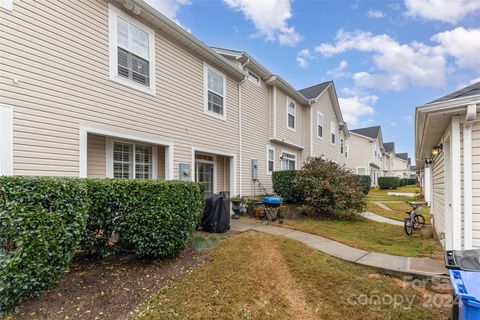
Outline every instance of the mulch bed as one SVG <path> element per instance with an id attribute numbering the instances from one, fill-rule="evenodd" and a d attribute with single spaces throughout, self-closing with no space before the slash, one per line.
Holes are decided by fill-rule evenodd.
<path id="1" fill-rule="evenodd" d="M 95 259 L 79 257 L 74 260 L 70 272 L 63 277 L 57 287 L 43 294 L 39 299 L 28 301 L 22 304 L 18 312 L 8 317 L 7 319 L 122 319 L 133 318 L 137 311 L 149 297 L 170 281 L 180 277 L 191 268 L 206 260 L 208 256 L 204 253 L 195 253 L 187 249 L 176 258 L 156 261 L 148 260 L 140 260 L 131 255 L 119 255 L 108 257 L 104 259 Z"/>

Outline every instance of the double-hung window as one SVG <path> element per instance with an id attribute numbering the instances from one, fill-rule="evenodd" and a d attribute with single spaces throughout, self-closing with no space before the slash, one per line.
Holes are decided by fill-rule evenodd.
<path id="1" fill-rule="evenodd" d="M 323 114 L 319 112 L 317 112 L 317 136 L 318 138 L 323 139 L 323 123 L 324 121 Z"/>
<path id="2" fill-rule="evenodd" d="M 349 159 L 348 158 L 349 152 L 349 146 L 347 145 L 345 145 L 345 158 Z"/>
<path id="3" fill-rule="evenodd" d="M 226 87 L 226 78 L 224 74 L 213 68 L 205 64 L 204 70 L 205 74 L 205 113 L 224 119 L 226 119 L 226 109 L 225 105 Z"/>
<path id="4" fill-rule="evenodd" d="M 113 178 L 122 179 L 130 179 L 134 178 L 139 179 L 148 179 L 157 178 L 154 174 L 154 148 L 150 146 L 125 142 L 113 141 Z"/>
<path id="5" fill-rule="evenodd" d="M 345 149 L 344 143 L 344 139 L 341 138 L 340 141 L 340 152 L 343 156 L 344 152 L 344 147 Z"/>
<path id="6" fill-rule="evenodd" d="M 296 168 L 296 155 L 290 153 L 284 152 L 282 152 L 282 158 L 281 156 L 282 162 L 282 170 L 295 170 Z"/>
<path id="7" fill-rule="evenodd" d="M 110 79 L 151 94 L 155 94 L 155 76 L 154 72 L 155 68 L 154 39 L 154 31 L 133 19 L 112 5 L 109 5 L 110 51 Z"/>
<path id="8" fill-rule="evenodd" d="M 294 102 L 288 99 L 287 100 L 287 127 L 292 130 L 295 130 L 295 125 L 296 125 L 295 121 L 296 115 L 296 106 Z"/>
<path id="9" fill-rule="evenodd" d="M 336 143 L 336 131 L 337 131 L 336 127 L 336 123 L 332 121 L 331 122 L 331 142 L 334 146 Z"/>
<path id="10" fill-rule="evenodd" d="M 274 171 L 275 152 L 272 147 L 267 147 L 267 173 L 270 174 Z"/>

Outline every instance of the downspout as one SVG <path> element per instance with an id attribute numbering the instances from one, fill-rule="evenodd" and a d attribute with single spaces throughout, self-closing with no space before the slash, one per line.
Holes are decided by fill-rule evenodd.
<path id="1" fill-rule="evenodd" d="M 464 179 L 464 249 L 467 250 L 472 249 L 473 222 L 472 205 L 472 125 L 476 118 L 476 105 L 472 104 L 467 106 L 467 113 L 465 119 L 463 137 L 464 149 L 463 147 L 464 165 L 463 171 Z"/>
<path id="2" fill-rule="evenodd" d="M 276 85 L 274 85 L 273 88 L 273 138 L 275 138 L 277 137 L 276 132 L 276 114 L 277 98 Z"/>
<path id="3" fill-rule="evenodd" d="M 314 114 L 313 109 L 313 101 L 310 101 L 309 105 L 310 107 L 310 127 L 309 132 L 310 132 L 309 136 L 310 148 L 310 157 L 313 157 L 313 146 L 314 134 L 316 135 L 316 130 L 318 130 L 316 127 L 315 133 L 314 133 L 313 124 L 313 118 Z M 317 117 L 316 114 L 315 117 Z"/>

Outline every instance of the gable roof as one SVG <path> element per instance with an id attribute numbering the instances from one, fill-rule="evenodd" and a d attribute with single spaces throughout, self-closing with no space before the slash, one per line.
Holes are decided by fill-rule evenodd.
<path id="1" fill-rule="evenodd" d="M 368 137 L 374 139 L 375 139 L 379 136 L 380 132 L 380 126 L 374 126 L 370 127 L 362 128 L 351 130 L 349 131 L 351 132 Z"/>
<path id="2" fill-rule="evenodd" d="M 395 156 L 406 161 L 408 161 L 409 157 L 408 158 L 408 153 L 396 153 Z"/>
<path id="3" fill-rule="evenodd" d="M 300 93 L 304 95 L 307 99 L 315 99 L 334 81 L 328 81 L 321 83 L 313 86 L 302 89 L 299 90 Z"/>
<path id="4" fill-rule="evenodd" d="M 467 97 L 469 96 L 480 95 L 480 82 L 478 82 L 473 84 L 462 89 L 456 91 L 445 96 L 432 101 L 426 104 L 428 104 L 435 103 L 455 99 Z"/>
<path id="5" fill-rule="evenodd" d="M 388 142 L 383 144 L 384 146 L 385 153 L 386 152 L 393 152 L 394 150 L 394 142 Z"/>

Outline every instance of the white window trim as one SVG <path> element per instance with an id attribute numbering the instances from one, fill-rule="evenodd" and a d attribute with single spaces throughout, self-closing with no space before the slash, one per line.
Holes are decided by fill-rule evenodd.
<path id="1" fill-rule="evenodd" d="M 151 28 L 137 21 L 110 3 L 108 4 L 109 20 L 109 62 L 110 80 L 135 89 L 152 95 L 156 95 L 155 72 L 155 31 Z M 117 18 L 118 16 L 141 29 L 149 34 L 149 77 L 150 85 L 149 87 L 138 84 L 128 79 L 122 77 L 118 75 L 118 64 L 117 41 Z"/>
<path id="2" fill-rule="evenodd" d="M 0 0 L 0 7 L 1 7 L 8 10 L 13 11 L 13 0 Z"/>
<path id="3" fill-rule="evenodd" d="M 5 105 L 0 104 L 0 176 L 5 175 L 9 176 L 13 175 L 13 111 L 13 107 Z"/>
<path id="4" fill-rule="evenodd" d="M 364 175 L 370 175 L 370 173 L 368 169 L 368 167 L 356 167 L 355 170 L 356 174 L 360 174 L 358 173 L 358 169 L 365 169 L 365 171 Z"/>
<path id="5" fill-rule="evenodd" d="M 346 143 L 344 146 L 346 152 L 345 153 L 345 158 L 348 159 L 349 159 L 349 147 Z"/>
<path id="6" fill-rule="evenodd" d="M 288 151 L 284 149 L 282 149 L 280 153 L 282 157 L 284 152 L 285 153 L 286 153 L 294 155 L 295 157 L 294 162 L 295 160 L 295 170 L 299 169 L 298 168 L 298 154 L 295 152 Z M 282 162 L 283 160 L 282 158 L 280 165 L 281 165 L 281 169 L 284 170 L 282 166 Z M 292 160 L 291 158 L 290 160 Z M 287 168 L 286 170 L 288 170 Z"/>
<path id="7" fill-rule="evenodd" d="M 331 121 L 330 132 L 331 134 L 329 138 L 330 138 L 330 144 L 334 146 L 336 146 L 338 138 L 337 129 L 337 124 L 333 121 Z M 335 136 L 335 143 L 332 143 L 331 135 L 334 134 Z M 335 130 L 332 130 L 333 129 Z"/>
<path id="8" fill-rule="evenodd" d="M 86 126 L 80 125 L 79 130 L 79 136 L 80 144 L 79 148 L 80 152 L 79 159 L 79 178 L 86 178 L 88 165 L 87 159 L 88 141 L 88 134 L 95 134 L 104 136 L 110 138 L 131 141 L 141 144 L 161 145 L 165 147 L 165 180 L 174 180 L 174 143 L 167 140 L 161 140 L 154 137 L 144 136 L 126 133 L 103 128 Z M 106 161 L 107 171 L 108 172 L 109 161 Z M 113 165 L 111 171 L 113 177 Z M 106 148 L 107 153 L 110 148 Z M 108 160 L 108 153 L 107 158 Z"/>
<path id="9" fill-rule="evenodd" d="M 318 111 L 317 112 L 317 122 L 316 120 L 317 125 L 315 129 L 316 129 L 316 135 L 318 139 L 323 140 L 324 140 L 324 116 L 322 112 Z M 321 122 L 322 130 L 322 136 L 319 136 L 318 133 L 318 126 L 320 125 L 318 119 L 319 121 L 319 116 L 323 117 L 322 118 L 322 124 Z"/>
<path id="10" fill-rule="evenodd" d="M 261 86 L 261 80 L 260 76 L 251 70 L 250 69 L 246 69 L 247 77 L 248 80 L 253 83 L 257 85 L 257 86 Z M 250 73 L 254 75 L 254 76 L 258 78 L 258 81 L 250 75 Z"/>
<path id="11" fill-rule="evenodd" d="M 343 138 L 340 138 L 340 144 L 339 146 L 340 150 L 340 154 L 344 155 L 345 151 L 345 142 Z M 342 146 L 343 144 L 343 148 Z"/>
<path id="12" fill-rule="evenodd" d="M 217 69 L 204 62 L 204 113 L 210 116 L 223 120 L 227 120 L 227 104 L 226 87 L 227 83 L 226 79 L 227 79 L 225 74 L 221 72 Z M 221 76 L 222 76 L 223 80 L 223 115 L 220 115 L 214 112 L 208 110 L 208 71 L 209 69 Z"/>
<path id="13" fill-rule="evenodd" d="M 143 145 L 152 147 L 152 179 L 154 180 L 158 179 L 158 150 L 156 145 L 151 144 L 139 141 L 134 141 L 123 139 L 108 137 L 106 139 L 106 174 L 107 178 L 113 178 L 113 150 L 114 142 L 124 143 L 133 145 L 132 156 L 133 156 L 132 163 L 133 168 L 132 169 L 132 179 L 136 179 L 135 176 L 136 172 L 135 171 L 135 153 L 136 145 Z"/>
<path id="14" fill-rule="evenodd" d="M 266 162 L 266 171 L 267 175 L 272 175 L 272 174 L 275 170 L 275 148 L 270 145 L 267 145 Z M 273 171 L 269 171 L 269 150 L 272 150 L 273 152 Z"/>
<path id="15" fill-rule="evenodd" d="M 297 110 L 297 105 L 295 101 L 288 97 L 287 96 L 286 113 L 286 123 L 287 129 L 289 129 L 291 131 L 296 132 L 297 124 L 297 116 L 296 118 Z M 293 103 L 294 105 L 294 115 L 293 113 L 294 119 L 294 128 L 290 127 L 289 124 L 288 120 L 289 118 L 289 107 L 290 103 Z"/>

